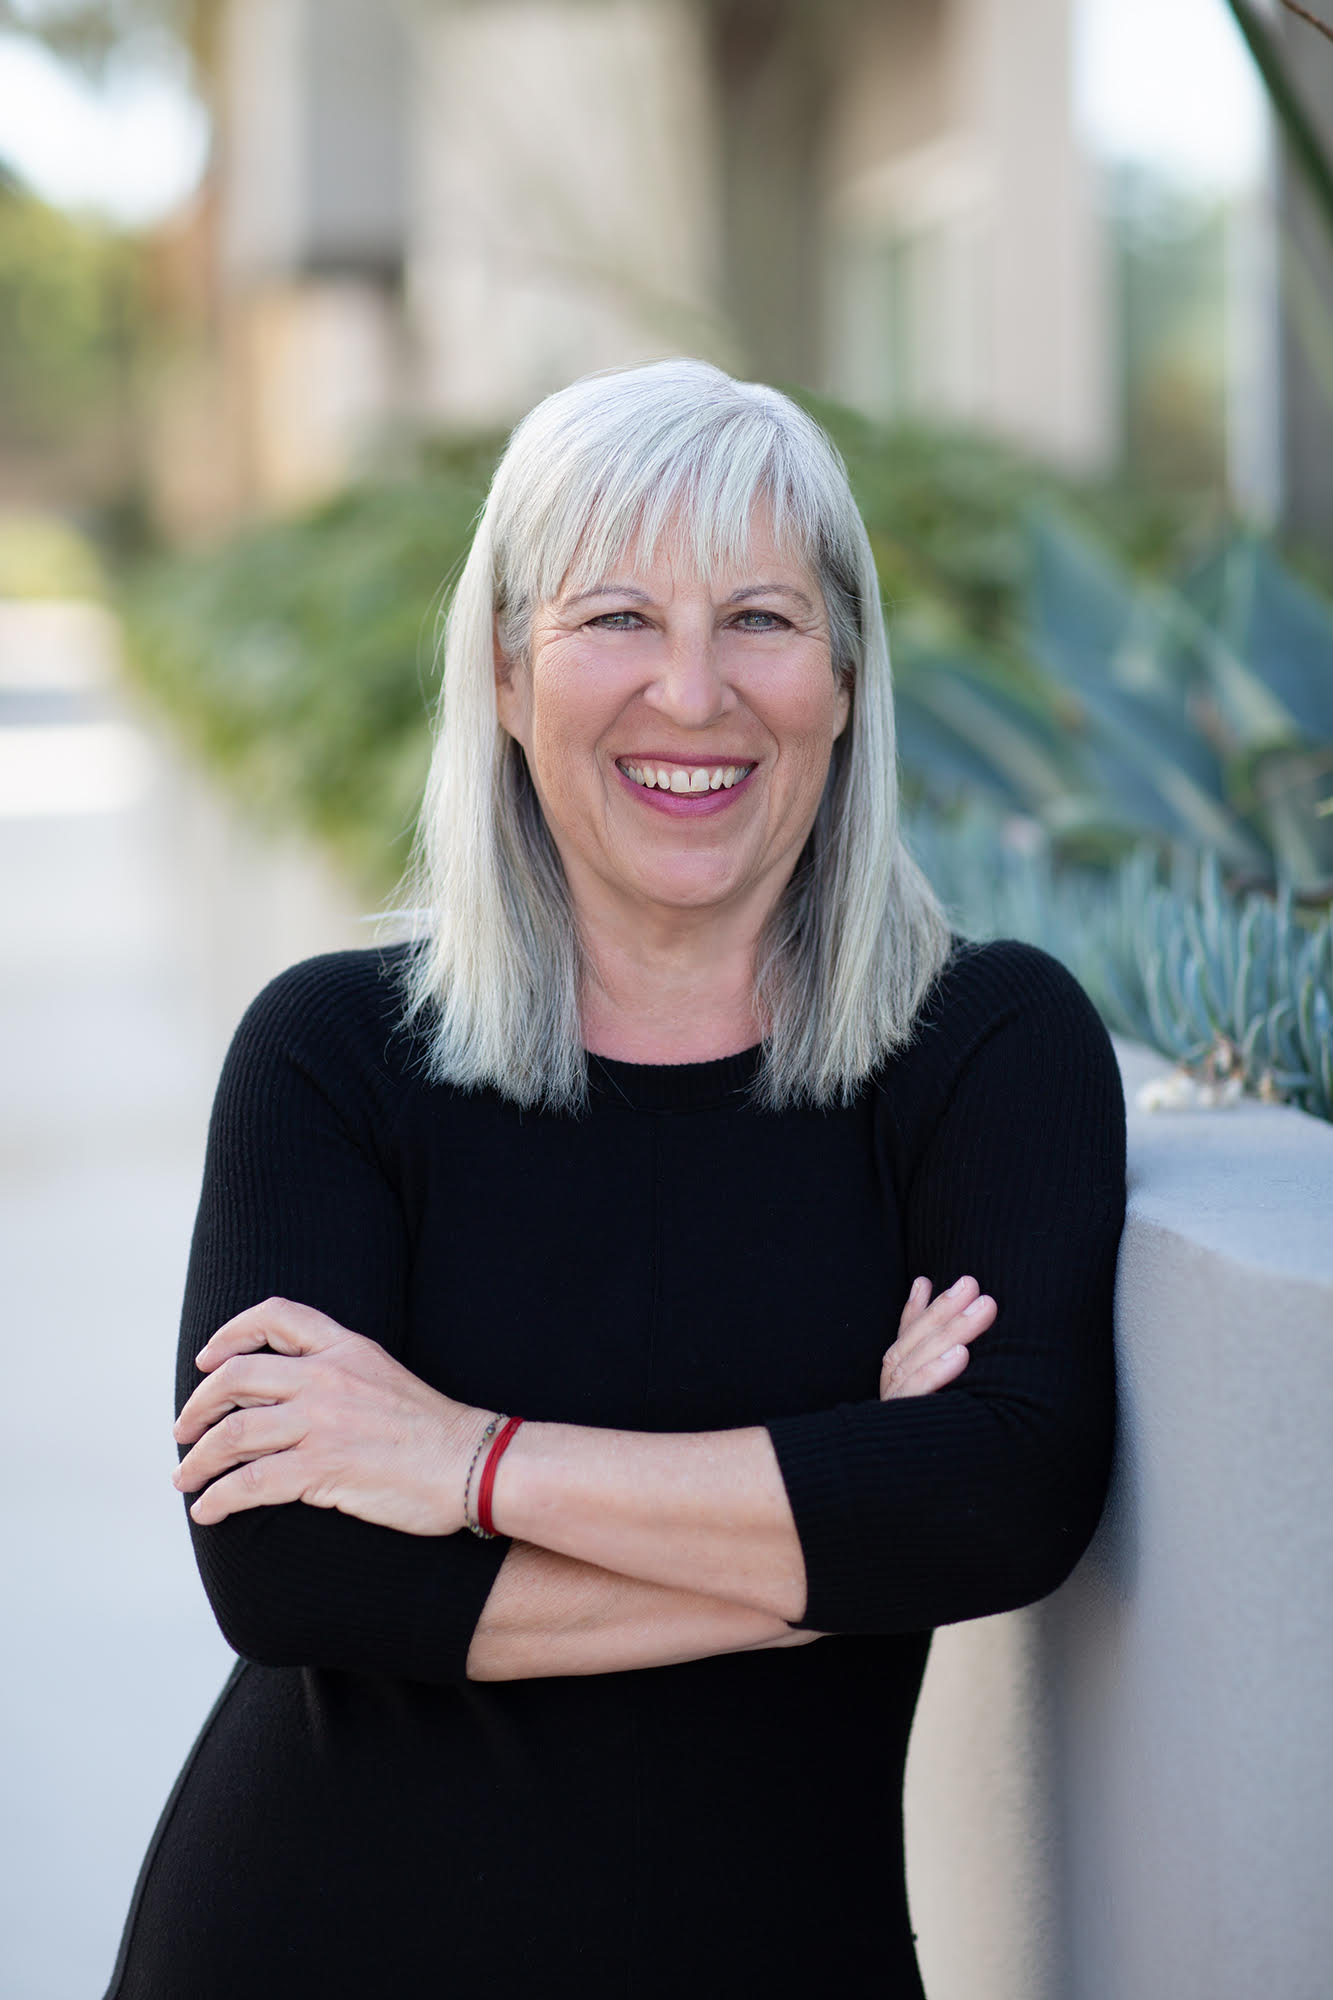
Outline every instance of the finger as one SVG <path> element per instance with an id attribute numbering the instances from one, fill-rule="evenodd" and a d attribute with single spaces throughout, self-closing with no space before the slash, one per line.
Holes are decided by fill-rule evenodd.
<path id="1" fill-rule="evenodd" d="M 320 1351 L 349 1336 L 349 1330 L 315 1308 L 280 1297 L 271 1297 L 233 1317 L 214 1332 L 196 1357 L 196 1365 L 207 1373 L 237 1354 L 252 1353 L 264 1348 L 287 1355 L 302 1355 Z"/>
<path id="2" fill-rule="evenodd" d="M 956 1343 L 942 1353 L 927 1358 L 894 1388 L 893 1399 L 905 1399 L 932 1394 L 958 1378 L 966 1370 L 970 1357 L 967 1345 Z"/>
<path id="3" fill-rule="evenodd" d="M 899 1336 L 921 1316 L 930 1302 L 932 1289 L 929 1278 L 919 1275 L 914 1281 L 910 1289 L 900 1317 Z"/>
<path id="4" fill-rule="evenodd" d="M 303 1441 L 304 1427 L 299 1413 L 290 1405 L 269 1405 L 254 1409 L 235 1410 L 211 1427 L 186 1455 L 173 1474 L 173 1482 L 181 1492 L 195 1492 L 234 1467 L 273 1452 L 287 1450 Z"/>
<path id="5" fill-rule="evenodd" d="M 191 1518 L 199 1525 L 213 1525 L 231 1515 L 263 1506 L 282 1504 L 300 1500 L 305 1486 L 305 1470 L 295 1449 L 269 1454 L 247 1461 L 215 1481 L 189 1506 Z"/>
<path id="6" fill-rule="evenodd" d="M 899 1334 L 898 1343 L 904 1356 L 921 1342 L 936 1339 L 941 1331 L 954 1321 L 978 1295 L 980 1289 L 974 1277 L 964 1275 L 922 1309 Z"/>
<path id="7" fill-rule="evenodd" d="M 997 1309 L 995 1299 L 982 1293 L 968 1304 L 955 1305 L 946 1317 L 932 1319 L 922 1328 L 913 1328 L 910 1338 L 896 1341 L 883 1357 L 880 1384 L 881 1399 L 902 1392 L 902 1386 L 918 1368 L 937 1359 L 952 1346 L 970 1343 L 993 1324 Z"/>
<path id="8" fill-rule="evenodd" d="M 303 1379 L 294 1358 L 263 1354 L 233 1356 L 200 1384 L 187 1400 L 172 1430 L 177 1443 L 190 1444 L 234 1409 L 285 1401 L 296 1392 Z"/>

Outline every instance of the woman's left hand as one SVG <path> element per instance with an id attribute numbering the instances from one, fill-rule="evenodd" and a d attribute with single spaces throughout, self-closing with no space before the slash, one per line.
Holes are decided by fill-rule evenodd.
<path id="1" fill-rule="evenodd" d="M 904 1399 L 932 1394 L 958 1378 L 968 1364 L 968 1344 L 992 1325 L 997 1311 L 996 1300 L 982 1292 L 974 1278 L 966 1274 L 932 1301 L 930 1281 L 925 1276 L 915 1279 L 902 1312 L 897 1339 L 882 1357 L 880 1400 Z"/>
<path id="2" fill-rule="evenodd" d="M 371 1522 L 419 1535 L 450 1535 L 463 1525 L 463 1491 L 468 1465 L 489 1415 L 440 1395 L 379 1347 L 310 1306 L 274 1297 L 238 1315 L 215 1332 L 196 1359 L 206 1378 L 189 1398 L 173 1430 L 178 1443 L 192 1446 L 172 1478 L 182 1492 L 202 1492 L 189 1511 L 197 1524 L 211 1525 L 241 1510 L 296 1501 L 353 1514 Z"/>

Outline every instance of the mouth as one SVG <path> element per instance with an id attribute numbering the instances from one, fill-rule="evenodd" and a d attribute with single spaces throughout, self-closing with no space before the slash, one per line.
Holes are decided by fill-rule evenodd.
<path id="1" fill-rule="evenodd" d="M 684 764 L 666 760 L 643 761 L 625 758 L 616 760 L 616 767 L 631 784 L 649 792 L 669 793 L 677 798 L 699 797 L 721 791 L 729 792 L 745 782 L 755 768 L 754 762 L 698 765 Z"/>

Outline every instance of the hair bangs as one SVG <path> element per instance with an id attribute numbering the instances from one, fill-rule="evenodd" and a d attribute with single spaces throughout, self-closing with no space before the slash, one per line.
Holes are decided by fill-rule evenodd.
<path id="1" fill-rule="evenodd" d="M 690 555 L 704 575 L 744 564 L 750 551 L 756 509 L 767 508 L 775 542 L 822 571 L 821 554 L 845 536 L 845 474 L 827 438 L 795 406 L 756 385 L 739 385 L 722 376 L 727 396 L 699 396 L 683 405 L 673 364 L 660 364 L 660 395 L 635 411 L 629 437 L 615 377 L 597 377 L 589 385 L 605 393 L 588 407 L 570 391 L 572 407 L 558 414 L 541 405 L 516 431 L 493 502 L 498 519 L 495 554 L 497 608 L 508 640 L 541 603 L 613 580 L 628 551 L 650 564 L 664 541 L 685 534 Z M 811 439 L 826 462 L 815 482 L 808 477 Z M 794 417 L 805 432 L 803 454 L 789 434 Z"/>

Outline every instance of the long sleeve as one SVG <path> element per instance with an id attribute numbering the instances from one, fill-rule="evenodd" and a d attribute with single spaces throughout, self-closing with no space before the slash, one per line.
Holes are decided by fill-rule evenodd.
<path id="1" fill-rule="evenodd" d="M 274 1294 L 307 1302 L 404 1359 L 408 1343 L 409 1235 L 387 1162 L 395 1106 L 395 1079 L 385 1063 L 371 1059 L 392 1037 L 384 980 L 375 973 L 373 954 L 337 954 L 295 967 L 262 992 L 243 1019 L 226 1059 L 215 1102 L 185 1291 L 177 1372 L 177 1411 L 200 1379 L 193 1358 L 211 1333 L 234 1314 Z M 264 1665 L 333 1667 L 439 1683 L 462 1680 L 471 1635 L 508 1545 L 461 1535 L 423 1539 L 297 1503 L 256 1509 L 191 1532 L 201 1576 L 224 1636 L 240 1655 Z"/>
<path id="2" fill-rule="evenodd" d="M 964 1376 L 931 1398 L 853 1403 L 769 1425 L 805 1555 L 808 1591 L 804 1625 L 833 1632 L 887 1633 L 916 1630 L 1009 1609 L 1043 1596 L 1064 1579 L 1090 1539 L 1105 1495 L 1113 1431 L 1112 1308 L 1125 1195 L 1124 1106 L 1115 1054 L 1086 996 L 1064 969 L 1041 952 L 1011 944 L 963 952 L 918 1032 L 934 1039 L 930 1062 L 890 1066 L 882 1085 L 881 1140 L 900 1195 L 908 1272 L 928 1275 L 937 1288 L 968 1272 L 999 1302 L 997 1320 L 973 1346 Z"/>

